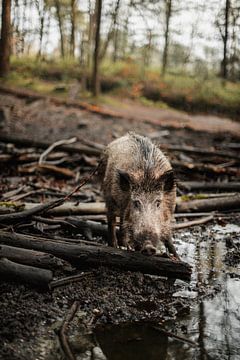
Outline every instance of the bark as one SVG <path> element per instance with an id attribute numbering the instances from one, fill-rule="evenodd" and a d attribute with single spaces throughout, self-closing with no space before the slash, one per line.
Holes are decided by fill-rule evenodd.
<path id="1" fill-rule="evenodd" d="M 59 243 L 43 238 L 27 235 L 0 231 L 0 243 L 12 246 L 21 247 L 50 253 L 56 256 L 68 261 L 78 268 L 84 268 L 104 266 L 127 271 L 138 271 L 149 274 L 169 277 L 170 278 L 178 278 L 184 280 L 189 281 L 191 276 L 191 268 L 188 264 L 181 261 L 175 261 L 157 256 L 148 257 L 136 252 L 117 249 L 105 246 L 100 246 L 78 245 Z"/>
<path id="2" fill-rule="evenodd" d="M 1 31 L 0 52 L 0 77 L 3 77 L 7 75 L 10 69 L 10 46 L 11 40 L 10 42 L 11 36 L 11 0 L 3 0 L 2 3 L 2 23 L 1 21 L 2 26 Z"/>
<path id="3" fill-rule="evenodd" d="M 11 261 L 26 265 L 52 270 L 63 270 L 67 271 L 72 270 L 71 265 L 65 261 L 54 256 L 50 254 L 47 254 L 43 252 L 26 249 L 18 248 L 10 246 L 4 245 L 0 245 L 0 258 L 4 257 Z"/>
<path id="4" fill-rule="evenodd" d="M 96 22 L 95 37 L 95 44 L 93 60 L 93 65 L 92 82 L 93 94 L 94 96 L 98 96 L 100 92 L 99 68 L 99 61 L 100 41 L 100 34 L 101 20 L 102 4 L 102 0 L 96 0 L 96 5 L 95 12 L 96 16 L 95 18 Z"/>
<path id="5" fill-rule="evenodd" d="M 48 284 L 53 280 L 53 275 L 50 270 L 42 269 L 30 266 L 19 264 L 11 261 L 5 258 L 0 258 L 0 277 L 1 281 L 9 281 L 19 283 L 25 283 L 32 286 L 36 287 L 40 289 L 48 289 Z"/>
<path id="6" fill-rule="evenodd" d="M 164 45 L 162 63 L 162 75 L 164 75 L 165 74 L 168 60 L 168 56 L 169 40 L 169 30 L 170 20 L 172 13 L 172 0 L 165 0 L 165 27 L 166 25 L 164 36 Z"/>

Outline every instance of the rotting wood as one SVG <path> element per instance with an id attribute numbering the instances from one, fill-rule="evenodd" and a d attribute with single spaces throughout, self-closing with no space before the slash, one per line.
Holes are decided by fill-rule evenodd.
<path id="1" fill-rule="evenodd" d="M 65 320 L 64 320 L 59 332 L 59 338 L 62 349 L 65 355 L 66 359 L 71 360 L 76 360 L 76 358 L 73 353 L 70 347 L 67 336 L 67 330 L 70 323 L 73 319 L 77 311 L 79 306 L 79 302 L 75 300 L 71 307 L 66 316 Z"/>
<path id="2" fill-rule="evenodd" d="M 2 281 L 9 281 L 19 283 L 25 283 L 38 288 L 43 289 L 48 289 L 48 284 L 52 281 L 53 277 L 52 271 L 48 270 L 21 264 L 11 261 L 5 258 L 0 258 L 0 277 Z"/>
<path id="3" fill-rule="evenodd" d="M 158 256 L 149 257 L 137 252 L 123 250 L 105 246 L 95 246 L 67 244 L 51 241 L 45 238 L 8 232 L 0 230 L 0 243 L 12 246 L 21 247 L 49 253 L 68 261 L 78 268 L 85 268 L 103 266 L 114 268 L 127 271 L 138 271 L 149 274 L 163 276 L 171 278 L 178 278 L 184 280 L 189 281 L 191 276 L 191 268 L 188 264 L 181 261 L 175 261 Z"/>
<path id="4" fill-rule="evenodd" d="M 62 259 L 55 257 L 54 255 L 28 249 L 14 247 L 6 245 L 0 245 L 0 258 L 4 257 L 11 261 L 19 263 L 25 265 L 47 269 L 53 270 L 57 270 L 72 271 L 73 269 L 69 263 Z"/>

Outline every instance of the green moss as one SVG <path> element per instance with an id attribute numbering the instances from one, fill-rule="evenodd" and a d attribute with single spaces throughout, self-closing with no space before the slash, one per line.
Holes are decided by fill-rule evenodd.
<path id="1" fill-rule="evenodd" d="M 182 195 L 181 198 L 182 201 L 189 201 L 193 200 L 206 199 L 208 198 L 208 195 L 206 194 L 196 194 L 192 195 Z"/>
<path id="2" fill-rule="evenodd" d="M 4 207 L 8 208 L 12 209 L 11 208 L 15 210 L 16 211 L 20 211 L 24 210 L 25 205 L 24 204 L 20 204 L 15 202 L 5 201 L 5 202 L 3 201 L 1 202 L 0 203 L 0 207 Z"/>

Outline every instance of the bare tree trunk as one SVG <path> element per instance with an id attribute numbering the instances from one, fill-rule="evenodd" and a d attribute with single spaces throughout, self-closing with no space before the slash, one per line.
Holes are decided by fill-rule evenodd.
<path id="1" fill-rule="evenodd" d="M 230 4 L 230 0 L 226 0 L 225 5 L 225 15 L 224 32 L 223 41 L 224 45 L 223 50 L 222 71 L 222 77 L 225 79 L 227 79 L 228 75 L 228 46 L 229 28 L 229 20 Z"/>
<path id="2" fill-rule="evenodd" d="M 110 26 L 109 32 L 108 33 L 107 38 L 102 49 L 100 56 L 100 60 L 102 60 L 104 58 L 108 48 L 110 41 L 113 39 L 114 35 L 114 30 L 116 27 L 118 15 L 120 3 L 120 0 L 117 0 L 116 2 L 114 11 L 112 15 L 112 22 Z"/>
<path id="3" fill-rule="evenodd" d="M 162 75 L 164 75 L 166 71 L 167 64 L 168 58 L 169 38 L 169 30 L 170 20 L 172 13 L 172 0 L 165 0 L 165 25 L 166 25 L 164 37 L 164 47 L 162 61 Z"/>
<path id="4" fill-rule="evenodd" d="M 61 7 L 59 1 L 60 0 L 55 0 L 55 5 L 56 9 L 57 17 L 59 28 L 60 35 L 61 51 L 61 55 L 64 59 L 65 55 L 64 40 L 63 27 L 61 13 Z"/>
<path id="5" fill-rule="evenodd" d="M 0 52 L 0 75 L 1 77 L 6 76 L 9 71 L 10 67 L 10 53 L 11 23 L 11 0 L 3 0 L 2 3 L 2 27 L 1 31 Z"/>
<path id="6" fill-rule="evenodd" d="M 96 5 L 95 10 L 96 18 L 95 16 L 96 21 L 95 36 L 95 46 L 93 60 L 93 69 L 92 80 L 93 94 L 94 96 L 98 96 L 100 91 L 99 70 L 99 59 L 100 39 L 100 34 L 101 20 L 102 4 L 102 0 L 96 0 Z"/>
<path id="7" fill-rule="evenodd" d="M 41 58 L 42 54 L 42 46 L 43 38 L 45 23 L 46 8 L 46 4 L 45 0 L 44 0 L 43 5 L 43 7 L 40 6 L 42 5 L 38 2 L 40 1 L 35 1 L 39 17 L 40 24 L 39 31 L 39 48 L 37 57 L 40 58 Z"/>
<path id="8" fill-rule="evenodd" d="M 88 3 L 88 12 L 89 18 L 88 35 L 88 39 L 87 56 L 87 61 L 86 61 L 88 69 L 90 69 L 91 65 L 92 54 L 93 36 L 93 29 L 94 19 L 94 15 L 92 14 L 91 1 L 89 0 Z"/>
<path id="9" fill-rule="evenodd" d="M 71 30 L 70 47 L 70 54 L 73 58 L 75 54 L 75 40 L 76 22 L 76 0 L 71 0 Z"/>
<path id="10" fill-rule="evenodd" d="M 113 53 L 112 58 L 113 62 L 116 62 L 118 59 L 118 48 L 119 32 L 118 27 L 116 27 L 114 31 L 114 36 Z"/>

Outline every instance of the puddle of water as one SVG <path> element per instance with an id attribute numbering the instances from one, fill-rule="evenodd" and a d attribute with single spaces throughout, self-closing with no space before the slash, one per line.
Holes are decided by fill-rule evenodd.
<path id="1" fill-rule="evenodd" d="M 116 360 L 131 360 L 135 359 L 142 360 L 153 360 L 166 359 L 168 344 L 168 337 L 153 328 L 152 324 L 139 323 L 134 324 L 123 324 L 119 326 L 115 325 L 110 326 L 106 326 L 101 330 L 100 328 L 95 332 L 100 345 L 107 359 Z"/>
<path id="2" fill-rule="evenodd" d="M 219 360 L 240 360 L 240 267 L 228 267 L 223 260 L 226 253 L 225 236 L 240 234 L 240 226 L 229 224 L 223 227 L 217 225 L 192 232 L 181 232 L 176 235 L 176 241 L 181 258 L 191 264 L 193 268 L 192 282 L 180 291 L 175 293 L 173 297 L 198 298 L 189 315 L 177 320 L 179 329 L 185 329 L 185 334 L 179 334 L 198 344 L 196 347 L 169 337 L 154 330 L 150 324 L 133 324 L 105 327 L 103 331 L 98 331 L 96 335 L 104 353 L 108 360 L 142 360 L 189 360 L 193 359 L 200 360 L 210 359 Z M 176 322 L 168 324 L 169 330 L 175 333 Z M 213 295 L 204 298 L 200 297 L 205 290 Z"/>

